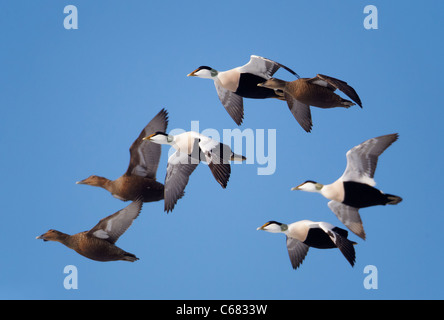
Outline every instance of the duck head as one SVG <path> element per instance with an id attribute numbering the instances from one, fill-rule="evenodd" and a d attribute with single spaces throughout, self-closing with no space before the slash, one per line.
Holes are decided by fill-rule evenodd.
<path id="1" fill-rule="evenodd" d="M 320 192 L 323 187 L 323 185 L 317 182 L 310 180 L 308 180 L 295 187 L 291 188 L 292 191 L 297 190 L 299 190 L 309 192 Z"/>
<path id="2" fill-rule="evenodd" d="M 201 66 L 195 70 L 187 75 L 188 76 L 193 76 L 201 78 L 206 78 L 211 79 L 217 76 L 218 75 L 218 71 L 210 67 L 206 66 Z"/>
<path id="3" fill-rule="evenodd" d="M 108 180 L 106 178 L 94 175 L 92 175 L 87 178 L 83 180 L 75 182 L 77 183 L 75 184 L 83 184 L 87 185 L 103 187 Z"/>
<path id="4" fill-rule="evenodd" d="M 45 233 L 41 235 L 36 237 L 36 239 L 41 239 L 44 241 L 59 241 L 65 234 L 56 230 L 52 229 L 50 229 Z"/>
<path id="5" fill-rule="evenodd" d="M 286 81 L 275 78 L 271 78 L 266 81 L 262 83 L 257 84 L 257 86 L 266 88 L 271 89 L 278 90 L 282 90 L 284 89 L 286 85 Z"/>
<path id="6" fill-rule="evenodd" d="M 273 233 L 280 233 L 285 232 L 288 228 L 289 227 L 285 224 L 275 221 L 270 221 L 256 229 L 258 230 L 262 230 Z"/>
<path id="7" fill-rule="evenodd" d="M 166 134 L 167 133 L 161 132 L 157 132 L 155 133 L 143 138 L 144 142 L 146 140 L 159 144 L 172 144 L 172 143 L 174 140 L 174 136 Z"/>

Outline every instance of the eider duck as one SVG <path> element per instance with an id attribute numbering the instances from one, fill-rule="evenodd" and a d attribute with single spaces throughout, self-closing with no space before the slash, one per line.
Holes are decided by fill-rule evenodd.
<path id="1" fill-rule="evenodd" d="M 329 200 L 328 206 L 332 210 L 342 223 L 347 226 L 350 230 L 363 239 L 365 239 L 365 234 L 361 219 L 359 214 L 358 209 L 372 206 L 389 204 L 394 205 L 402 201 L 402 198 L 398 196 L 384 193 L 374 187 L 376 183 L 374 179 L 374 175 L 379 156 L 394 142 L 398 139 L 398 134 L 396 133 L 370 139 L 364 142 L 348 151 L 346 155 L 347 163 L 346 169 L 341 177 L 331 184 L 324 185 L 311 180 L 308 180 L 298 186 L 291 189 L 319 193 Z"/>
<path id="2" fill-rule="evenodd" d="M 310 247 L 322 249 L 338 248 L 350 264 L 354 267 L 355 259 L 355 251 L 353 246 L 357 243 L 347 239 L 349 233 L 345 230 L 334 226 L 326 222 L 315 222 L 308 220 L 303 220 L 289 224 L 286 224 L 274 221 L 269 221 L 262 226 L 256 229 L 276 233 L 284 233 L 286 236 L 286 242 L 289 256 L 293 269 L 297 269 L 301 264 L 306 256 Z"/>
<path id="3" fill-rule="evenodd" d="M 190 131 L 175 136 L 167 134 L 163 132 L 157 132 L 142 139 L 149 140 L 154 143 L 171 145 L 176 151 L 168 158 L 167 171 L 165 181 L 165 193 L 164 197 L 165 205 L 165 211 L 169 212 L 172 211 L 177 201 L 183 194 L 190 176 L 200 162 L 205 161 L 208 165 L 216 181 L 224 188 L 226 188 L 231 172 L 231 167 L 228 161 L 243 161 L 247 159 L 244 156 L 233 153 L 230 147 L 215 140 L 196 132 Z"/>
<path id="4" fill-rule="evenodd" d="M 269 89 L 264 87 L 258 87 L 257 84 L 261 83 L 272 77 L 275 72 L 281 67 L 298 77 L 296 73 L 287 67 L 269 59 L 255 55 L 251 55 L 250 60 L 247 64 L 225 71 L 219 71 L 207 66 L 201 66 L 187 75 L 196 77 L 213 79 L 220 101 L 237 125 L 241 125 L 244 117 L 243 102 L 243 98 L 263 99 L 268 98 L 276 98 L 284 101 L 282 91 Z"/>
<path id="5" fill-rule="evenodd" d="M 81 255 L 96 261 L 116 261 L 120 260 L 133 262 L 139 259 L 133 254 L 125 251 L 115 245 L 115 243 L 118 239 L 129 227 L 138 216 L 141 210 L 143 202 L 139 199 L 131 203 L 123 209 L 103 219 L 94 227 L 90 230 L 71 235 L 66 234 L 52 229 L 35 238 L 47 241 L 57 241 L 74 250 Z"/>
<path id="6" fill-rule="evenodd" d="M 141 195 L 143 202 L 159 201 L 163 199 L 164 189 L 163 184 L 156 181 L 156 174 L 161 154 L 161 148 L 158 144 L 147 141 L 143 141 L 143 137 L 158 131 L 165 131 L 168 123 L 168 112 L 163 108 L 147 125 L 142 131 L 139 136 L 133 143 L 130 148 L 130 162 L 127 170 L 122 176 L 115 180 L 110 180 L 106 178 L 94 175 L 75 183 L 101 187 L 109 191 L 114 197 L 124 201 L 135 200 Z"/>
<path id="7" fill-rule="evenodd" d="M 324 75 L 319 74 L 313 78 L 300 78 L 294 81 L 290 82 L 274 78 L 269 79 L 262 83 L 257 84 L 260 87 L 283 91 L 283 94 L 290 110 L 297 121 L 306 132 L 310 132 L 312 128 L 312 122 L 310 106 L 315 106 L 321 108 L 328 108 L 341 107 L 348 108 L 356 104 L 343 98 L 333 92 L 337 89 L 343 92 L 362 108 L 361 100 L 355 90 L 344 81 Z"/>

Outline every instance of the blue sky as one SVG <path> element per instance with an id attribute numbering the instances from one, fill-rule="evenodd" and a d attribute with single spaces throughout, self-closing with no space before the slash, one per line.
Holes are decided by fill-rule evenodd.
<path id="1" fill-rule="evenodd" d="M 443 48 L 442 41 L 444 4 L 440 1 L 390 1 L 229 1 L 214 3 L 206 1 L 3 1 L 0 5 L 0 38 L 3 48 L 0 53 L 0 103 L 2 110 L 0 125 L 2 196 L 0 299 L 407 299 L 444 299 L 442 237 L 442 128 Z M 304 78 L 323 73 L 347 81 L 360 95 L 364 108 L 322 110 L 312 107 L 313 131 L 307 135 L 292 116 L 284 102 L 276 100 L 244 100 L 245 118 L 241 131 L 276 130 L 276 171 L 270 175 L 257 175 L 260 163 L 234 165 L 227 189 L 222 190 L 205 165 L 200 165 L 191 177 L 184 196 L 170 215 L 163 212 L 163 202 L 145 204 L 139 217 L 116 244 L 141 258 L 136 263 L 90 261 L 58 243 L 37 241 L 35 237 L 52 228 L 71 234 L 90 229 L 101 219 L 127 206 L 102 189 L 74 184 L 94 173 L 114 180 L 126 171 L 131 143 L 155 114 L 165 107 L 170 114 L 169 129 L 191 130 L 191 121 L 199 121 L 199 129 L 225 130 L 237 128 L 218 100 L 212 81 L 185 76 L 202 64 L 222 71 L 247 63 L 251 54 L 267 57 L 288 66 Z M 346 151 L 371 137 L 397 132 L 401 138 L 381 155 L 375 177 L 379 189 L 404 197 L 398 206 L 376 207 L 360 210 L 367 236 L 366 242 L 350 233 L 350 239 L 356 242 L 356 265 L 352 268 L 338 250 L 310 250 L 300 269 L 292 270 L 285 246 L 285 236 L 255 230 L 271 219 L 288 223 L 304 219 L 327 222 L 342 227 L 322 196 L 289 190 L 307 179 L 330 183 L 344 172 Z M 79 29 L 66 31 L 63 26 L 65 5 L 77 6 Z M 370 3 L 378 8 L 378 30 L 365 30 L 363 9 Z M 76 265 L 78 272 L 78 290 L 66 290 L 63 285 L 66 265 Z M 378 289 L 368 290 L 363 286 L 366 265 L 376 265 L 378 272 Z M 164 146 L 157 177 L 164 181 L 168 148 Z M 280 69 L 275 76 L 292 81 L 292 76 Z"/>

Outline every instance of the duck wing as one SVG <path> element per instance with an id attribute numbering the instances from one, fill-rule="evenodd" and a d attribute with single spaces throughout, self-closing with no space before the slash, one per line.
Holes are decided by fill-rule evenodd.
<path id="1" fill-rule="evenodd" d="M 206 161 L 213 175 L 216 180 L 222 187 L 222 188 L 226 188 L 231 172 L 231 166 L 229 162 L 230 158 L 233 153 L 230 147 L 226 145 L 212 139 L 208 138 L 206 139 L 201 139 L 199 143 L 199 147 L 205 156 Z"/>
<path id="2" fill-rule="evenodd" d="M 241 73 L 250 73 L 267 79 L 271 78 L 278 69 L 282 68 L 286 70 L 299 78 L 296 72 L 285 66 L 279 63 L 269 59 L 255 55 L 251 55 L 250 59 L 248 63 L 242 66 L 237 68 Z"/>
<path id="3" fill-rule="evenodd" d="M 298 240 L 287 236 L 286 239 L 286 243 L 289 256 L 293 269 L 297 269 L 303 261 L 305 258 L 308 252 L 309 248 L 309 246 Z"/>
<path id="4" fill-rule="evenodd" d="M 100 239 L 106 240 L 112 244 L 114 244 L 123 233 L 129 228 L 132 223 L 138 216 L 141 210 L 143 202 L 139 199 L 130 203 L 128 206 L 105 218 L 101 219 L 97 225 L 86 233 L 90 235 Z"/>
<path id="5" fill-rule="evenodd" d="M 317 75 L 317 76 L 308 80 L 308 82 L 329 88 L 333 91 L 337 89 L 341 91 L 345 94 L 362 108 L 362 103 L 358 95 L 354 89 L 345 82 L 341 80 L 328 76 L 320 74 Z"/>
<path id="6" fill-rule="evenodd" d="M 361 218 L 358 209 L 333 200 L 328 202 L 328 206 L 335 214 L 340 221 L 350 230 L 358 236 L 365 240 L 366 236 Z"/>
<path id="7" fill-rule="evenodd" d="M 331 225 L 327 223 L 321 222 L 320 224 L 319 222 L 319 227 L 329 236 L 331 240 L 342 253 L 349 263 L 353 266 L 354 266 L 355 260 L 355 252 L 353 244 L 353 242 L 349 240 L 348 239 L 337 232 L 335 232 Z"/>
<path id="8" fill-rule="evenodd" d="M 235 93 L 222 87 L 218 81 L 214 81 L 218 96 L 222 104 L 230 115 L 237 125 L 241 125 L 243 121 L 244 113 L 243 102 L 243 98 Z"/>
<path id="9" fill-rule="evenodd" d="M 284 91 L 284 96 L 290 110 L 294 117 L 306 132 L 310 132 L 312 128 L 312 122 L 310 106 L 299 101 L 295 99 L 289 94 L 285 92 Z"/>
<path id="10" fill-rule="evenodd" d="M 192 156 L 183 152 L 177 151 L 172 155 L 168 159 L 167 171 L 165 180 L 164 195 L 164 203 L 165 201 L 164 210 L 168 212 L 172 211 L 174 207 L 177 202 L 184 194 L 185 187 L 188 185 L 189 178 L 192 173 L 196 168 L 200 160 L 192 158 Z"/>
<path id="11" fill-rule="evenodd" d="M 168 112 L 163 108 L 147 125 L 142 131 L 137 139 L 133 143 L 130 148 L 130 162 L 125 175 L 135 175 L 155 179 L 161 154 L 161 145 L 148 140 L 142 141 L 143 138 L 157 132 L 166 132 L 168 121 Z"/>
<path id="12" fill-rule="evenodd" d="M 394 142 L 398 139 L 398 134 L 396 133 L 369 139 L 349 150 L 346 155 L 347 161 L 346 169 L 340 179 L 344 181 L 354 181 L 368 184 L 373 186 L 377 183 L 373 180 L 379 156 Z"/>

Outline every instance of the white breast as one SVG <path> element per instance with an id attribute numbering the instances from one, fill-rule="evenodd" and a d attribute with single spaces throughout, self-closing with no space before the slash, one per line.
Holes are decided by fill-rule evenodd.
<path id="1" fill-rule="evenodd" d="M 330 200 L 335 200 L 333 201 L 341 202 L 344 200 L 345 194 L 344 190 L 343 181 L 339 179 L 333 183 L 328 185 L 324 185 L 324 186 L 321 190 L 321 194 L 325 197 Z"/>
<path id="2" fill-rule="evenodd" d="M 240 72 L 236 69 L 232 69 L 227 71 L 219 72 L 217 77 L 220 84 L 224 88 L 233 92 L 236 92 L 237 89 L 239 84 L 240 76 Z"/>

